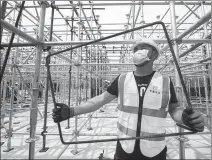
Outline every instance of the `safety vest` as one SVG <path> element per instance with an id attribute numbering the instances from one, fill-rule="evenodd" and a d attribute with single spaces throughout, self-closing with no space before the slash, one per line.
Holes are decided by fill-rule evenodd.
<path id="1" fill-rule="evenodd" d="M 163 76 L 159 73 L 155 72 L 145 93 L 143 101 L 142 113 L 141 126 L 140 136 L 151 136 L 159 134 L 165 133 L 166 119 L 170 97 L 170 78 Z M 119 90 L 118 99 L 118 120 L 117 124 L 118 132 L 118 137 L 121 138 L 132 137 L 136 137 L 137 121 L 138 117 L 139 99 L 139 94 L 136 82 L 132 71 L 128 73 L 120 75 L 118 85 Z M 140 149 L 143 155 L 149 157 L 153 157 L 160 153 L 164 149 L 165 145 L 165 137 L 161 137 L 157 138 L 140 139 Z M 132 153 L 134 149 L 135 144 L 135 140 L 126 140 L 124 141 L 120 141 L 122 147 L 124 151 L 128 153 Z"/>

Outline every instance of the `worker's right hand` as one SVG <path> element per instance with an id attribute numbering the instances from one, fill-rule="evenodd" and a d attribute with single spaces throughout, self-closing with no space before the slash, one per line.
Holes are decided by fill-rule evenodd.
<path id="1" fill-rule="evenodd" d="M 56 108 L 53 109 L 52 117 L 55 123 L 57 123 L 68 119 L 74 116 L 74 109 L 73 107 L 69 107 L 65 104 L 61 103 L 56 103 Z"/>
<path id="2" fill-rule="evenodd" d="M 182 114 L 182 119 L 183 123 L 194 131 L 197 132 L 203 132 L 204 128 L 204 119 L 200 112 L 195 111 L 191 108 L 190 107 L 185 109 L 184 110 Z"/>

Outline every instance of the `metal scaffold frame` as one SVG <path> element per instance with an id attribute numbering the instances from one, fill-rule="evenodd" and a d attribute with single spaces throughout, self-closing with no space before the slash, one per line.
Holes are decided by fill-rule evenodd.
<path id="1" fill-rule="evenodd" d="M 5 1 L 1 2 L 1 32 L 0 40 L 1 44 L 0 51 L 3 56 L 0 60 L 1 73 L 0 82 L 1 82 L 0 89 L 1 111 L 7 109 L 8 100 L 10 99 L 9 116 L 9 126 L 4 135 L 8 137 L 6 153 L 12 149 L 11 143 L 13 134 L 29 135 L 25 142 L 29 144 L 28 159 L 35 159 L 35 145 L 39 137 L 36 129 L 38 120 L 44 120 L 43 129 L 41 135 L 43 139 L 43 144 L 40 152 L 45 152 L 50 148 L 46 146 L 47 136 L 58 135 L 58 133 L 48 133 L 47 118 L 51 115 L 47 113 L 49 103 L 52 103 L 51 94 L 49 90 L 49 81 L 45 62 L 45 58 L 52 55 L 49 65 L 51 68 L 51 79 L 54 86 L 54 92 L 56 101 L 66 103 L 69 107 L 76 106 L 105 91 L 107 85 L 119 74 L 134 69 L 131 57 L 132 56 L 130 48 L 139 38 L 146 37 L 153 39 L 158 43 L 161 49 L 161 55 L 154 65 L 156 69 L 171 77 L 174 83 L 177 95 L 183 105 L 185 105 L 183 91 L 178 73 L 172 59 L 167 40 L 160 25 L 144 28 L 124 34 L 122 38 L 111 39 L 98 42 L 99 39 L 143 25 L 147 25 L 151 23 L 145 21 L 145 6 L 164 5 L 168 7 L 163 15 L 157 15 L 157 20 L 162 21 L 166 21 L 167 15 L 170 20 L 164 23 L 166 26 L 173 43 L 174 52 L 182 72 L 186 87 L 191 98 L 195 95 L 195 104 L 198 104 L 196 109 L 201 110 L 205 116 L 210 129 L 212 122 L 212 91 L 211 87 L 212 81 L 212 28 L 212 12 L 212 5 L 210 1 L 197 2 L 191 1 L 186 2 L 182 1 L 147 1 L 120 2 L 106 2 L 102 3 L 93 1 L 83 2 L 65 1 L 63 5 L 55 1 L 50 2 L 46 1 L 34 1 L 30 3 L 24 2 L 20 3 L 15 1 Z M 25 125 L 14 130 L 12 125 L 12 121 L 14 109 L 14 97 L 26 97 L 28 94 L 30 98 L 30 114 L 29 133 L 19 132 Z M 80 133 L 87 124 L 87 130 L 92 130 L 92 119 L 96 117 L 100 117 L 96 111 L 86 116 L 76 116 L 74 120 L 74 132 L 66 135 L 72 135 L 71 141 L 78 141 L 78 136 L 117 136 L 111 133 L 99 134 Z M 108 6 L 129 6 L 129 11 L 126 15 L 126 22 L 120 23 L 101 23 L 100 17 L 97 13 L 105 11 Z M 183 141 L 179 139 L 179 158 L 184 160 L 186 155 Z M 176 10 L 178 6 L 186 7 L 187 11 L 182 17 L 177 18 Z M 42 96 L 40 95 L 43 86 L 44 97 L 42 101 L 44 108 L 43 116 L 38 107 L 38 103 Z M 20 90 L 25 90 L 23 94 L 18 95 L 15 91 L 15 85 L 17 82 Z M 77 143 L 75 143 L 72 152 L 75 155 L 80 151 Z M 59 159 L 68 147 L 68 144 L 59 154 L 57 158 Z M 192 17 L 196 17 L 196 22 L 191 23 L 187 20 Z M 69 51 L 68 48 L 81 45 L 82 47 Z M 180 138 L 183 139 L 183 129 L 179 127 Z M 47 17 L 50 11 L 51 22 L 47 24 Z M 71 127 L 69 119 L 66 126 L 68 131 Z M 71 11 L 71 17 L 65 15 L 67 10 Z M 11 95 L 8 95 L 7 90 L 11 86 Z M 210 11 L 206 12 L 207 6 L 211 6 Z M 24 19 L 30 22 L 30 24 L 24 24 Z M 104 118 L 116 118 L 118 117 L 109 116 Z M 35 10 L 35 15 L 29 11 Z M 54 29 L 62 26 L 62 29 Z M 97 43 L 92 44 L 93 41 L 97 41 Z M 39 119 L 37 113 L 41 114 Z M 182 28 L 186 25 L 190 27 Z M 124 26 L 121 30 L 119 26 Z M 85 43 L 90 45 L 83 46 Z M 59 24 L 58 21 L 63 22 Z"/>

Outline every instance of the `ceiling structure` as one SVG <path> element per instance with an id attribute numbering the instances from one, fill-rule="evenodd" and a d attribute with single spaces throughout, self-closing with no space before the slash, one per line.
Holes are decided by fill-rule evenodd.
<path id="1" fill-rule="evenodd" d="M 45 37 L 45 43 L 52 46 L 53 51 L 63 50 L 67 48 L 71 45 L 75 45 L 112 35 L 133 28 L 151 23 L 156 21 L 160 21 L 164 22 L 169 33 L 170 38 L 173 39 L 173 29 L 172 22 L 175 22 L 176 32 L 177 36 L 181 35 L 188 31 L 196 23 L 201 22 L 202 17 L 208 14 L 210 10 L 210 1 L 175 1 L 174 8 L 174 15 L 172 15 L 169 1 L 80 1 L 55 1 L 54 3 L 49 1 L 46 10 L 44 33 Z M 128 64 L 125 71 L 132 68 L 132 58 L 131 47 L 135 42 L 143 37 L 153 39 L 157 42 L 161 50 L 160 56 L 155 63 L 155 69 L 159 70 L 165 73 L 169 71 L 173 71 L 174 66 L 171 62 L 172 58 L 162 27 L 159 25 L 155 25 L 149 27 L 119 36 L 101 42 L 94 46 L 82 47 L 80 63 L 92 65 L 92 63 L 105 63 L 109 70 L 114 71 L 114 75 L 117 75 L 117 71 L 120 71 L 117 64 Z M 179 62 L 183 64 L 194 63 L 193 65 L 201 60 L 205 63 L 210 61 L 203 61 L 209 57 L 210 47 L 206 44 L 210 43 L 210 40 L 204 40 L 210 33 L 210 17 L 208 16 L 204 24 L 194 28 L 178 40 L 178 49 L 177 54 L 181 57 Z M 26 34 L 30 37 L 36 39 L 39 33 L 40 5 L 37 1 L 26 1 L 18 29 Z M 12 45 L 20 46 L 17 61 L 18 64 L 26 67 L 28 64 L 28 71 L 33 72 L 33 64 L 35 64 L 35 43 L 30 42 L 21 37 L 16 35 L 16 39 Z M 14 24 L 22 1 L 8 1 L 7 4 L 5 21 L 12 25 Z M 2 46 L 8 46 L 11 33 L 8 28 L 4 28 L 2 39 Z M 52 41 L 49 42 L 51 15 L 52 7 L 55 11 L 53 24 Z M 56 64 L 71 64 L 63 58 L 56 56 L 52 62 Z M 77 55 L 78 51 L 74 49 L 72 59 L 77 61 Z M 60 54 L 70 59 L 70 52 L 65 52 Z M 8 66 L 10 65 L 15 54 L 10 55 Z M 43 61 L 44 65 L 47 52 L 42 53 Z M 12 48 L 13 53 L 18 49 Z M 193 50 L 188 52 L 189 48 Z M 26 70 L 22 68 L 24 73 Z M 198 45 L 202 43 L 204 45 Z M 200 47 L 195 47 L 197 45 Z"/>

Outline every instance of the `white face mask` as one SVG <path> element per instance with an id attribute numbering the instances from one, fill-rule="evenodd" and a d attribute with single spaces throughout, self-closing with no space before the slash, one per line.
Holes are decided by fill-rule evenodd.
<path id="1" fill-rule="evenodd" d="M 149 50 L 145 49 L 141 49 L 143 50 L 139 50 L 135 52 L 133 58 L 133 62 L 136 66 L 140 66 L 149 61 L 150 60 L 148 56 L 148 54 Z"/>

